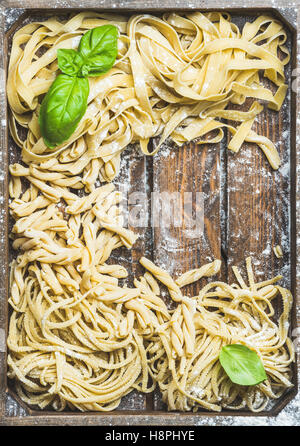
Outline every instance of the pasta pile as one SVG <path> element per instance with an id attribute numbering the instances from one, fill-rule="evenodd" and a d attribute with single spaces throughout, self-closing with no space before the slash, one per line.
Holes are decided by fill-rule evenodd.
<path id="1" fill-rule="evenodd" d="M 233 268 L 238 284 L 229 285 L 223 282 L 212 282 L 203 287 L 198 295 L 191 298 L 181 295 L 180 287 L 201 277 L 215 274 L 221 263 L 216 261 L 197 270 L 190 271 L 182 275 L 174 283 L 167 273 L 149 262 L 142 259 L 142 263 L 153 272 L 154 276 L 168 286 L 172 298 L 181 302 L 171 317 L 169 332 L 159 332 L 148 344 L 150 374 L 158 384 L 169 410 L 196 411 L 201 407 L 209 410 L 218 411 L 222 408 L 237 409 L 247 408 L 254 412 L 262 411 L 271 399 L 279 398 L 285 389 L 293 385 L 290 381 L 291 373 L 289 365 L 294 359 L 294 348 L 292 342 L 287 336 L 289 327 L 288 316 L 291 308 L 292 298 L 290 291 L 274 284 L 281 276 L 255 284 L 250 256 L 246 261 L 249 285 L 247 286 L 236 267 Z M 243 344 L 256 351 L 261 358 L 269 380 L 257 386 L 247 388 L 232 383 L 224 372 L 219 361 L 220 348 L 228 344 Z M 280 317 L 278 327 L 272 319 L 274 311 L 271 301 L 278 294 L 282 297 L 283 311 Z"/>
<path id="2" fill-rule="evenodd" d="M 217 260 L 174 278 L 144 257 L 140 260 L 146 272 L 130 287 L 119 282 L 127 277 L 127 269 L 110 261 L 112 251 L 122 246 L 131 249 L 137 235 L 124 227 L 119 205 L 122 196 L 110 182 L 118 172 L 121 152 L 130 143 L 139 141 L 144 154 L 151 136 L 162 136 L 154 153 L 169 135 L 178 145 L 217 129 L 217 136 L 207 142 L 221 141 L 224 125 L 234 134 L 228 148 L 237 152 L 244 140 L 257 142 L 275 169 L 280 163 L 274 144 L 251 130 L 252 122 L 263 107 L 256 101 L 247 112 L 227 110 L 227 104 L 243 104 L 247 96 L 268 101 L 271 108 L 279 109 L 285 95 L 284 66 L 289 58 L 284 46 L 285 32 L 279 23 L 265 16 L 245 25 L 241 34 L 227 14 L 207 13 L 165 14 L 162 18 L 146 15 L 123 17 L 84 11 L 65 22 L 52 18 L 42 23 L 30 23 L 15 33 L 13 42 L 8 79 L 8 97 L 12 113 L 10 122 L 12 135 L 22 149 L 22 162 L 10 165 L 10 210 L 14 223 L 11 234 L 12 244 L 18 255 L 11 265 L 9 302 L 12 308 L 8 338 L 8 377 L 15 380 L 17 392 L 26 403 L 42 408 L 106 411 L 115 409 L 125 395 L 134 390 L 146 393 L 158 386 L 169 410 L 195 411 L 201 408 L 218 411 L 224 408 L 248 408 L 253 411 L 260 411 L 292 385 L 290 365 L 294 358 L 293 345 L 288 336 L 289 315 L 292 301 L 291 292 L 275 284 L 280 277 L 259 283 L 255 282 L 250 259 L 246 260 L 249 284 L 245 283 L 238 270 L 234 267 L 237 283 L 231 285 L 218 281 L 205 285 L 197 296 L 186 296 L 183 290 L 186 285 L 219 273 L 221 262 Z M 120 29 L 119 56 L 113 69 L 102 77 L 90 79 L 91 88 L 87 112 L 69 141 L 50 153 L 41 137 L 38 123 L 39 103 L 57 74 L 57 49 L 76 47 L 81 36 L 87 30 L 110 21 Z M 263 362 L 268 378 L 264 383 L 250 388 L 235 385 L 228 379 L 217 358 L 223 345 L 241 343 L 255 350 Z M 258 82 L 261 69 L 278 87 L 275 97 Z M 281 298 L 283 311 L 277 324 L 272 303 L 276 296 Z M 170 309 L 162 297 L 160 283 L 166 286 L 176 309 Z M 223 118 L 241 122 L 237 129 L 223 122 Z M 24 142 L 19 135 L 19 125 L 29 130 Z M 278 50 L 286 54 L 285 60 L 279 61 Z"/>
<path id="3" fill-rule="evenodd" d="M 55 199 L 43 190 L 38 194 L 38 183 L 33 182 L 20 198 L 15 198 L 10 206 L 16 221 L 12 231 L 13 247 L 22 251 L 11 264 L 10 295 L 9 302 L 13 309 L 10 320 L 8 340 L 8 376 L 16 381 L 17 392 L 26 403 L 44 408 L 50 405 L 57 410 L 71 409 L 105 411 L 114 409 L 119 405 L 122 397 L 135 389 L 145 393 L 153 391 L 157 383 L 169 409 L 186 411 L 201 408 L 218 411 L 225 407 L 236 408 L 247 407 L 254 411 L 262 410 L 270 399 L 277 398 L 290 385 L 290 364 L 294 359 L 293 345 L 288 336 L 288 322 L 292 299 L 291 292 L 273 284 L 281 277 L 255 284 L 249 258 L 247 264 L 249 287 L 245 284 L 238 271 L 234 269 L 239 284 L 230 286 L 222 282 L 212 282 L 205 286 L 197 296 L 188 297 L 183 294 L 181 288 L 202 278 L 214 275 L 220 270 L 221 261 L 217 260 L 180 276 L 174 281 L 168 273 L 144 257 L 140 261 L 147 271 L 143 276 L 134 280 L 134 287 L 120 286 L 117 280 L 127 277 L 127 271 L 120 265 L 106 263 L 112 251 L 121 246 L 131 247 L 137 237 L 131 231 L 123 227 L 117 205 L 122 197 L 112 184 L 101 186 L 88 195 L 80 198 L 70 192 L 63 196 L 67 206 L 64 212 Z M 248 389 L 232 384 L 217 359 L 222 346 L 231 343 L 241 343 L 255 350 L 261 356 L 269 381 Z M 284 309 L 277 325 L 273 320 L 274 313 L 272 301 L 277 294 L 281 295 Z M 177 305 L 175 310 L 169 310 L 162 298 L 159 282 L 167 287 L 171 298 Z M 15 175 L 29 173 L 16 166 L 12 170 Z M 69 219 L 64 218 L 63 212 L 69 213 Z"/>
<path id="4" fill-rule="evenodd" d="M 82 12 L 63 22 L 53 17 L 42 23 L 30 23 L 16 32 L 13 41 L 8 74 L 7 91 L 11 111 L 10 126 L 13 138 L 22 149 L 23 161 L 37 163 L 58 174 L 65 173 L 75 185 L 78 174 L 82 174 L 88 192 L 99 173 L 102 181 L 111 181 L 119 171 L 121 152 L 131 143 L 138 142 L 143 153 L 154 155 L 169 136 L 178 146 L 195 138 L 198 144 L 216 143 L 222 140 L 224 133 L 226 127 L 233 136 L 227 148 L 237 153 L 244 141 L 255 143 L 261 148 L 273 168 L 279 169 L 280 159 L 274 144 L 267 138 L 258 134 L 251 128 L 256 116 L 264 109 L 260 101 L 267 101 L 269 109 L 279 110 L 285 98 L 287 87 L 285 83 L 284 68 L 290 57 L 285 45 L 286 34 L 281 23 L 268 16 L 261 15 L 253 23 L 247 22 L 241 32 L 227 13 L 212 12 L 204 14 L 199 12 L 183 13 L 167 13 L 160 17 L 143 14 L 130 17 L 92 12 Z M 106 23 L 115 24 L 119 30 L 119 53 L 115 65 L 108 73 L 90 80 L 90 91 L 87 110 L 74 133 L 67 142 L 53 150 L 48 149 L 41 138 L 38 117 L 41 100 L 58 74 L 57 53 L 58 48 L 77 48 L 80 38 L 87 30 Z M 255 99 L 247 111 L 241 111 L 236 107 L 245 103 L 246 97 Z M 159 141 L 151 154 L 148 149 L 149 138 L 160 136 Z M 269 88 L 263 87 L 261 75 L 274 84 L 276 91 L 274 95 Z M 21 138 L 20 126 L 28 130 L 25 141 Z M 228 124 L 224 120 L 237 122 L 236 126 Z"/>

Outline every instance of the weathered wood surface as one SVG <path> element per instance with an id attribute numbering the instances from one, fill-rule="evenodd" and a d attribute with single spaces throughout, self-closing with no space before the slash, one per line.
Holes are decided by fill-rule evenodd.
<path id="1" fill-rule="evenodd" d="M 252 255 L 255 263 L 259 263 L 258 278 L 266 278 L 279 273 L 285 264 L 286 286 L 290 286 L 293 278 L 295 234 L 291 234 L 290 226 L 293 215 L 291 201 L 293 197 L 292 184 L 289 180 L 291 132 L 296 129 L 292 126 L 291 101 L 289 97 L 281 114 L 266 111 L 259 116 L 256 123 L 256 131 L 278 142 L 277 147 L 283 161 L 281 169 L 274 174 L 264 156 L 256 146 L 245 143 L 238 155 L 225 151 L 226 141 L 218 145 L 199 145 L 192 143 L 180 149 L 175 146 L 165 148 L 151 160 L 132 153 L 130 164 L 128 154 L 124 156 L 122 173 L 116 182 L 119 187 L 129 184 L 128 193 L 138 190 L 145 193 L 149 202 L 151 191 L 158 192 L 202 192 L 204 201 L 204 232 L 198 238 L 190 238 L 190 231 L 183 227 L 132 228 L 141 235 L 132 252 L 123 250 L 121 254 L 125 267 L 129 269 L 131 276 L 142 272 L 137 260 L 145 253 L 159 265 L 166 268 L 175 275 L 217 258 L 222 258 L 224 266 L 220 278 L 234 280 L 230 268 L 234 263 L 242 266 L 246 255 Z M 121 424 L 197 424 L 202 417 L 197 414 L 180 414 L 161 412 L 164 408 L 159 397 L 129 395 L 122 403 L 120 410 L 110 414 L 59 415 L 50 413 L 29 415 L 9 397 L 0 397 L 0 410 L 3 424 Z M 159 1 L 112 2 L 104 0 L 101 4 L 102 8 L 113 9 L 117 7 L 138 10 L 162 7 Z M 49 8 L 49 3 L 44 0 L 27 0 L 26 5 L 18 0 L 5 0 L 3 8 Z M 219 8 L 225 6 L 217 1 L 212 4 L 196 1 L 187 8 Z M 2 352 L 0 385 L 3 393 L 6 385 L 5 372 L 5 358 Z M 68 7 L 95 7 L 95 2 L 84 0 L 78 5 L 78 1 L 68 1 Z M 283 259 L 276 259 L 271 250 L 277 243 L 285 247 Z M 195 295 L 204 281 L 185 288 L 185 293 Z M 241 6 L 268 7 L 268 2 L 262 3 L 246 0 Z M 182 2 L 174 0 L 164 3 L 164 9 L 182 7 Z M 66 3 L 54 0 L 51 7 L 66 8 Z M 282 400 L 277 406 L 273 414 L 277 413 L 287 402 Z M 211 419 L 215 415 L 208 412 L 203 420 Z M 2 308 L 6 309 L 2 300 Z M 243 412 L 235 415 L 248 414 Z M 234 7 L 240 6 L 235 2 Z"/>
<path id="2" fill-rule="evenodd" d="M 181 202 L 178 210 L 182 210 L 180 216 L 175 213 L 174 218 L 179 217 L 178 221 L 173 222 L 172 226 L 162 225 L 154 229 L 154 261 L 167 270 L 175 277 L 188 270 L 196 268 L 221 256 L 220 196 L 220 148 L 221 144 L 201 145 L 192 142 L 179 149 L 175 144 L 165 150 L 164 148 L 153 158 L 153 188 L 155 193 L 167 193 L 166 199 L 162 196 L 162 206 L 168 207 L 167 198 L 171 199 L 173 194 L 179 193 L 181 197 Z M 196 295 L 200 288 L 200 284 L 196 283 L 184 288 L 188 295 Z M 189 208 L 189 199 L 192 199 L 194 214 L 190 215 Z M 190 217 L 193 217 L 192 228 L 188 225 Z M 198 194 L 199 201 L 197 206 L 196 199 L 196 194 Z M 184 212 L 184 205 L 187 205 L 186 212 Z"/>
<path id="3" fill-rule="evenodd" d="M 286 133 L 289 122 L 289 110 L 285 108 L 277 117 L 271 112 L 263 111 L 253 127 L 255 131 L 268 137 L 273 141 L 277 141 L 276 145 L 279 151 L 282 165 L 276 173 L 270 167 L 264 155 L 255 144 L 245 143 L 238 155 L 228 152 L 228 166 L 227 170 L 228 180 L 228 214 L 227 218 L 228 224 L 227 251 L 229 267 L 235 264 L 243 266 L 245 257 L 250 255 L 257 266 L 257 279 L 263 280 L 267 276 L 276 275 L 283 272 L 283 267 L 288 266 L 284 271 L 284 285 L 291 287 L 290 268 L 290 217 L 289 213 L 290 193 L 290 183 L 287 176 L 290 168 L 289 163 L 288 142 L 283 141 L 281 135 Z M 281 259 L 277 259 L 272 250 L 278 244 L 282 246 L 284 255 Z M 229 269 L 229 278 L 233 279 L 230 267 Z"/>
<path id="4" fill-rule="evenodd" d="M 155 194 L 167 193 L 166 197 L 162 197 L 161 204 L 165 210 L 168 206 L 167 200 L 172 198 L 172 194 L 179 193 L 181 197 L 178 212 L 173 208 L 173 217 L 178 217 L 181 209 L 181 221 L 174 221 L 169 227 L 160 220 L 161 226 L 154 228 L 153 247 L 154 262 L 168 271 L 174 278 L 188 270 L 196 268 L 217 258 L 221 257 L 220 193 L 220 150 L 221 144 L 201 145 L 192 142 L 179 149 L 175 144 L 164 147 L 153 158 L 153 187 Z M 205 282 L 204 277 L 202 280 L 183 288 L 183 292 L 187 295 L 193 296 L 197 294 Z M 154 408 L 158 410 L 164 407 L 161 403 L 160 394 L 156 391 L 154 403 Z M 193 204 L 194 215 L 190 213 L 188 209 L 184 213 L 184 204 L 188 204 L 190 197 Z M 197 206 L 196 192 L 201 199 Z M 191 217 L 194 225 L 187 226 Z M 159 206 L 157 199 L 153 205 Z M 180 225 L 175 228 L 174 223 Z"/>

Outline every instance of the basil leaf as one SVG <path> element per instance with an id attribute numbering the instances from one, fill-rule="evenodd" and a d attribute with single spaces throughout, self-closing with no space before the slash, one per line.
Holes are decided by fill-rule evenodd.
<path id="1" fill-rule="evenodd" d="M 267 377 L 262 362 L 256 352 L 241 344 L 231 344 L 223 347 L 220 353 L 219 358 L 221 364 L 227 374 L 232 382 L 241 385 L 249 386 L 256 385 L 264 381 Z"/>
<path id="2" fill-rule="evenodd" d="M 70 76 L 77 76 L 80 72 L 80 70 L 83 64 L 83 59 L 79 53 L 73 49 L 58 49 L 57 53 L 58 63 L 59 69 L 64 73 L 69 75 Z"/>
<path id="3" fill-rule="evenodd" d="M 39 117 L 39 122 L 43 138 L 45 143 L 49 148 L 53 148 L 61 144 L 69 138 L 75 130 L 86 110 L 89 91 L 89 81 L 85 78 L 71 77 L 61 73 L 55 80 L 44 98 L 41 105 Z"/>
<path id="4" fill-rule="evenodd" d="M 45 143 L 49 148 L 53 148 L 61 144 L 69 138 L 75 130 L 87 107 L 87 102 L 89 91 L 89 84 L 87 76 L 98 76 L 103 73 L 108 71 L 113 65 L 116 59 L 118 51 L 117 45 L 118 33 L 118 29 L 112 25 L 105 25 L 89 30 L 81 39 L 78 52 L 72 49 L 59 49 L 57 53 L 59 69 L 65 74 L 60 74 L 53 83 L 43 100 L 40 108 L 39 121 L 42 135 Z"/>
<path id="5" fill-rule="evenodd" d="M 107 71 L 112 67 L 115 62 L 118 52 L 117 42 L 118 36 L 118 29 L 112 25 L 103 25 L 92 29 L 85 33 L 81 39 L 78 50 L 80 54 L 84 59 L 84 64 L 81 69 L 81 76 L 98 76 Z"/>

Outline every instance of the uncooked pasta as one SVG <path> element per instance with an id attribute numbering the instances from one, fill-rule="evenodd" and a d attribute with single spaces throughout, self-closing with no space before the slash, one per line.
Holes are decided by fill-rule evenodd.
<path id="1" fill-rule="evenodd" d="M 290 365 L 294 358 L 293 344 L 288 336 L 289 320 L 292 298 L 290 291 L 275 284 L 281 277 L 255 283 L 250 258 L 246 259 L 249 285 L 244 282 L 238 270 L 234 268 L 238 283 L 230 285 L 219 281 L 207 283 L 197 296 L 185 296 L 180 288 L 194 281 L 217 274 L 222 263 L 218 260 L 186 273 L 174 280 L 168 273 L 143 257 L 140 263 L 148 270 L 143 276 L 134 280 L 134 287 L 120 286 L 117 280 L 128 276 L 126 271 L 121 265 L 109 265 L 105 262 L 114 248 L 124 244 L 123 239 L 134 241 L 133 234 L 117 225 L 111 230 L 101 227 L 93 206 L 90 210 L 77 213 L 78 219 L 75 231 L 72 216 L 62 229 L 60 212 L 51 203 L 46 209 L 20 218 L 14 227 L 15 243 L 24 252 L 12 263 L 10 301 L 13 311 L 10 321 L 8 341 L 9 353 L 8 357 L 9 377 L 16 379 L 17 392 L 24 401 L 42 409 L 50 405 L 57 410 L 71 409 L 104 411 L 114 409 L 120 404 L 121 398 L 134 389 L 147 393 L 153 391 L 157 384 L 169 409 L 185 411 L 203 408 L 216 411 L 226 408 L 238 409 L 246 407 L 253 411 L 263 410 L 270 399 L 278 398 L 287 388 L 292 386 Z M 256 351 L 264 365 L 269 380 L 254 387 L 246 388 L 233 384 L 223 370 L 218 359 L 222 346 L 234 343 L 242 344 Z M 158 281 L 167 286 L 171 299 L 178 305 L 171 311 L 162 298 Z M 281 296 L 283 309 L 278 325 L 273 319 L 274 313 L 272 301 L 277 296 Z M 111 219 L 117 218 L 112 206 L 106 210 Z M 23 232 L 17 234 L 17 223 Z M 81 245 L 81 257 L 76 251 Z M 102 194 L 103 209 L 106 200 Z M 39 225 L 47 230 L 38 230 Z"/>
<path id="2" fill-rule="evenodd" d="M 10 128 L 15 141 L 22 149 L 23 160 L 44 166 L 54 172 L 59 183 L 80 187 L 78 176 L 82 174 L 85 187 L 89 192 L 98 174 L 104 182 L 112 180 L 119 170 L 121 152 L 131 143 L 138 142 L 143 153 L 149 155 L 149 139 L 159 135 L 159 140 L 151 154 L 155 154 L 169 136 L 178 146 L 195 138 L 198 144 L 221 142 L 225 127 L 233 136 L 227 148 L 237 153 L 244 141 L 255 143 L 262 149 L 272 167 L 277 170 L 280 165 L 280 158 L 273 142 L 251 129 L 256 116 L 263 110 L 262 101 L 267 103 L 269 108 L 279 110 L 284 100 L 287 89 L 285 82 L 284 69 L 290 58 L 289 53 L 285 46 L 286 34 L 282 24 L 270 17 L 263 15 L 251 23 L 247 22 L 241 31 L 231 20 L 229 14 L 216 12 L 207 13 L 189 12 L 183 14 L 167 13 L 160 17 L 143 14 L 129 17 L 91 12 L 82 12 L 63 22 L 54 17 L 40 23 L 30 23 L 16 32 L 13 41 L 8 74 L 7 91 L 11 111 Z M 48 90 L 58 73 L 57 50 L 76 48 L 83 34 L 88 30 L 107 23 L 117 26 L 119 33 L 119 53 L 114 67 L 107 73 L 98 77 L 90 78 L 90 90 L 87 110 L 77 128 L 68 141 L 55 149 L 49 150 L 41 136 L 38 120 L 41 99 Z M 247 111 L 241 111 L 236 107 L 245 104 L 246 97 L 255 99 Z M 263 84 L 261 76 L 276 86 L 275 94 Z M 20 135 L 20 126 L 28 130 L 25 140 Z M 60 175 L 68 176 L 68 181 L 62 181 Z"/>
<path id="3" fill-rule="evenodd" d="M 267 101 L 269 107 L 278 111 L 285 97 L 284 66 L 290 57 L 284 46 L 286 35 L 280 23 L 264 15 L 245 25 L 242 31 L 224 13 L 168 13 L 160 17 L 145 14 L 131 17 L 84 12 L 63 21 L 53 18 L 41 23 L 30 23 L 15 33 L 12 46 L 7 89 L 11 111 L 10 126 L 13 137 L 22 150 L 22 161 L 10 166 L 9 207 L 14 223 L 11 233 L 11 244 L 17 255 L 11 264 L 9 302 L 12 308 L 8 336 L 8 377 L 14 380 L 19 397 L 30 406 L 58 410 L 109 411 L 118 407 L 123 397 L 134 390 L 148 394 L 158 387 L 169 410 L 185 411 L 203 409 L 220 411 L 224 408 L 262 410 L 291 386 L 291 364 L 294 359 L 294 349 L 288 333 L 292 297 L 290 291 L 277 285 L 280 276 L 261 282 L 255 281 L 250 258 L 246 259 L 247 279 L 234 267 L 236 283 L 230 284 L 210 278 L 219 274 L 221 263 L 218 259 L 175 277 L 145 257 L 139 259 L 146 272 L 130 286 L 126 283 L 127 271 L 123 266 L 112 263 L 111 253 L 119 247 L 131 248 L 138 237 L 124 226 L 119 206 L 122 196 L 111 182 L 119 170 L 121 152 L 131 143 L 139 142 L 143 152 L 149 155 L 148 144 L 151 137 L 160 136 L 154 154 L 169 136 L 178 145 L 197 137 L 198 143 L 216 143 L 222 139 L 224 127 L 233 135 L 228 148 L 237 153 L 244 141 L 255 142 L 263 151 L 274 169 L 279 167 L 280 161 L 273 142 L 250 129 L 256 117 L 262 110 L 261 100 Z M 90 92 L 87 111 L 69 141 L 51 152 L 41 138 L 38 120 L 40 102 L 58 73 L 57 48 L 76 48 L 85 31 L 106 23 L 114 23 L 119 29 L 119 54 L 115 65 L 106 75 L 90 79 Z M 232 383 L 219 362 L 219 353 L 224 345 L 240 343 L 255 351 L 261 360 L 268 378 L 256 386 L 246 387 Z M 187 296 L 185 286 L 204 278 L 208 281 L 196 296 Z M 260 71 L 278 87 L 275 94 L 260 84 Z M 256 99 L 247 111 L 231 110 L 230 104 L 243 105 L 247 96 Z M 282 300 L 282 315 L 276 320 L 273 303 L 277 298 Z M 165 302 L 160 284 L 168 289 L 170 300 Z M 28 130 L 25 139 L 21 138 L 20 126 Z M 203 138 L 211 132 L 217 132 L 211 139 Z M 223 120 L 240 122 L 236 127 Z"/>
<path id="4" fill-rule="evenodd" d="M 57 410 L 71 409 L 104 411 L 116 408 L 124 395 L 136 389 L 142 392 L 151 392 L 157 384 L 170 410 L 196 410 L 200 407 L 218 412 L 224 407 L 237 409 L 247 407 L 254 411 L 262 410 L 270 399 L 276 398 L 291 385 L 290 363 L 294 360 L 293 344 L 288 336 L 288 322 L 292 299 L 290 292 L 275 284 L 281 276 L 256 284 L 249 259 L 247 259 L 249 286 L 244 282 L 238 270 L 234 268 L 238 284 L 229 285 L 221 281 L 212 282 L 202 288 L 199 295 L 187 297 L 182 291 L 185 286 L 204 277 L 211 277 L 219 272 L 222 263 L 218 260 L 183 274 L 175 280 L 165 271 L 144 257 L 140 261 L 147 271 L 143 276 L 134 280 L 134 287 L 120 286 L 118 280 L 128 277 L 126 270 L 120 265 L 106 263 L 114 249 L 121 246 L 131 247 L 137 236 L 123 226 L 117 205 L 122 198 L 111 183 L 95 189 L 93 193 L 81 198 L 74 196 L 65 197 L 69 219 L 65 218 L 54 196 L 36 204 L 39 197 L 37 188 L 30 183 L 30 187 L 11 203 L 12 214 L 17 219 L 12 231 L 13 247 L 21 252 L 11 266 L 11 294 L 9 302 L 13 309 L 10 320 L 8 342 L 8 377 L 16 379 L 16 388 L 21 398 L 29 404 L 43 408 L 50 405 Z M 269 381 L 248 389 L 232 384 L 217 359 L 222 346 L 232 343 L 243 344 L 256 351 L 262 359 Z M 278 324 L 273 321 L 274 311 L 271 301 L 278 295 L 282 299 L 283 311 Z M 162 298 L 159 282 L 166 286 L 177 307 L 170 311 Z M 13 174 L 21 174 L 16 165 Z"/>

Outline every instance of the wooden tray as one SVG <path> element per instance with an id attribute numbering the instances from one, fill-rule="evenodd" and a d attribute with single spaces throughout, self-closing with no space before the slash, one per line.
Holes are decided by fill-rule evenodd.
<path id="1" fill-rule="evenodd" d="M 281 169 L 273 172 L 261 151 L 253 144 L 245 143 L 237 156 L 226 149 L 228 135 L 220 144 L 208 145 L 188 144 L 179 149 L 175 145 L 165 144 L 159 153 L 152 158 L 143 157 L 131 148 L 124 153 L 121 171 L 115 182 L 120 187 L 129 183 L 131 191 L 144 191 L 150 202 L 150 191 L 184 192 L 199 191 L 204 194 L 204 234 L 197 239 L 189 239 L 181 228 L 139 228 L 140 237 L 131 252 L 119 251 L 114 257 L 134 274 L 140 273 L 138 259 L 145 253 L 158 264 L 166 268 L 172 273 L 178 273 L 198 266 L 215 258 L 223 259 L 222 279 L 233 280 L 231 269 L 233 263 L 243 268 L 245 256 L 251 255 L 257 267 L 257 277 L 266 279 L 280 273 L 284 275 L 283 285 L 291 289 L 295 298 L 292 314 L 291 331 L 297 327 L 296 306 L 297 285 L 296 280 L 297 255 L 296 250 L 296 96 L 291 87 L 291 74 L 296 65 L 296 48 L 297 38 L 294 8 L 276 9 L 268 7 L 268 1 L 261 4 L 248 0 L 242 2 L 247 9 L 227 8 L 236 23 L 241 24 L 250 16 L 265 13 L 271 14 L 284 22 L 288 33 L 288 43 L 292 58 L 286 72 L 290 87 L 284 106 L 280 112 L 265 111 L 258 116 L 254 129 L 275 142 L 282 161 Z M 37 411 L 28 408 L 15 394 L 12 383 L 6 383 L 6 338 L 9 310 L 7 305 L 9 248 L 8 237 L 9 226 L 8 209 L 8 165 L 19 157 L 19 151 L 8 134 L 7 124 L 7 107 L 4 92 L 8 53 L 12 35 L 25 22 L 43 19 L 49 14 L 68 14 L 79 4 L 75 0 L 67 2 L 52 1 L 52 10 L 48 8 L 49 2 L 45 0 L 7 0 L 1 3 L 2 34 L 4 53 L 4 65 L 0 67 L 2 128 L 1 189 L 3 198 L 0 231 L 0 237 L 3 241 L 1 248 L 1 268 L 4 274 L 1 278 L 0 341 L 0 424 L 90 424 L 117 425 L 124 424 L 193 425 L 215 417 L 217 425 L 224 416 L 254 416 L 250 411 L 224 411 L 220 414 L 203 411 L 193 414 L 189 413 L 167 412 L 157 393 L 147 396 L 133 393 L 126 397 L 117 411 L 106 413 L 88 413 Z M 128 2 L 103 0 L 100 8 L 95 8 L 93 0 L 81 0 L 80 8 L 115 11 L 128 14 L 143 11 L 161 12 L 161 2 L 157 0 Z M 297 393 L 297 366 L 293 367 L 295 386 L 259 416 L 276 416 Z M 201 1 L 189 1 L 185 9 L 218 10 L 224 9 L 219 1 L 207 1 L 204 7 Z M 183 10 L 179 1 L 167 0 L 163 10 Z M 284 255 L 280 260 L 275 257 L 271 248 L 278 244 L 283 247 Z M 199 289 L 200 284 L 193 284 L 188 291 L 195 294 Z"/>

